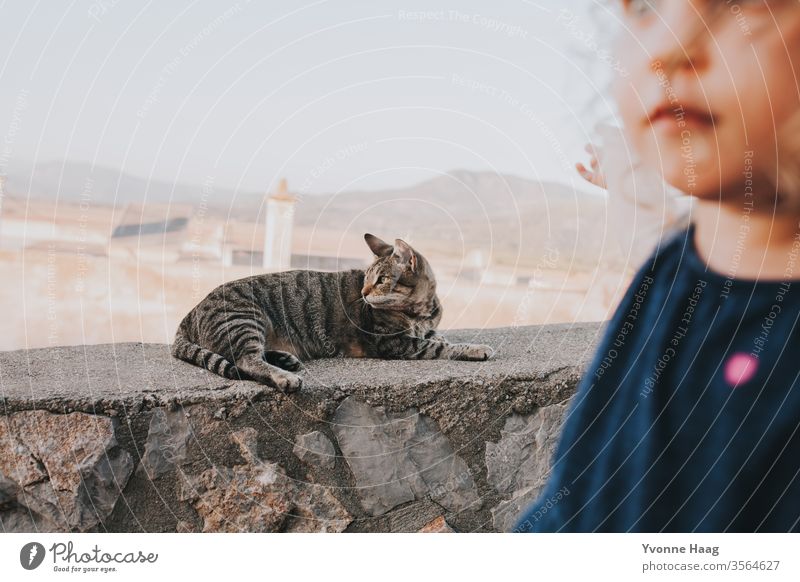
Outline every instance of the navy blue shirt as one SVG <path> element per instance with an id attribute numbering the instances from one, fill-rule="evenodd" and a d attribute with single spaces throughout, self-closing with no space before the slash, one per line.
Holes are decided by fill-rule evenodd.
<path id="1" fill-rule="evenodd" d="M 695 250 L 693 226 L 672 236 L 639 270 L 614 315 L 570 405 L 553 460 L 552 474 L 537 501 L 518 518 L 513 531 L 530 532 L 694 532 L 783 532 L 800 530 L 800 329 L 800 238 L 787 256 L 785 280 L 749 280 L 709 270 Z"/>

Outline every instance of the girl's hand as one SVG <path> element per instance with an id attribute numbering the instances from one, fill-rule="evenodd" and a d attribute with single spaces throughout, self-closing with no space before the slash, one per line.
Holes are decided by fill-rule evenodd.
<path id="1" fill-rule="evenodd" d="M 604 189 L 607 187 L 605 177 L 600 167 L 598 159 L 598 153 L 596 147 L 592 144 L 586 144 L 584 150 L 591 155 L 590 164 L 591 169 L 587 169 L 585 165 L 580 162 L 576 164 L 576 169 L 584 179 L 594 185 Z"/>

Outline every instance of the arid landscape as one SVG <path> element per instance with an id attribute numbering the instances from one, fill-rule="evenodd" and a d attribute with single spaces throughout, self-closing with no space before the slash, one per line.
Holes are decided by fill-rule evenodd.
<path id="1" fill-rule="evenodd" d="M 0 340 L 0 350 L 123 341 L 170 342 L 180 318 L 211 289 L 222 282 L 266 271 L 262 265 L 268 193 L 220 191 L 211 184 L 192 186 L 149 182 L 106 169 L 93 170 L 80 164 L 46 164 L 30 172 L 11 175 L 6 183 L 0 214 L 0 275 L 8 325 Z M 455 171 L 403 189 L 372 192 L 354 191 L 312 196 L 289 190 L 295 198 L 290 267 L 332 270 L 366 267 L 371 256 L 361 237 L 369 231 L 388 240 L 402 237 L 430 260 L 437 273 L 439 293 L 445 307 L 442 326 L 446 329 L 607 320 L 630 275 L 605 224 L 605 198 L 555 183 L 539 183 L 511 176 Z"/>

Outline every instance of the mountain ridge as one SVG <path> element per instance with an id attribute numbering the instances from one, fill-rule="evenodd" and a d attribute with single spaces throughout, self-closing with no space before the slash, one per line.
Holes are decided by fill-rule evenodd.
<path id="1" fill-rule="evenodd" d="M 295 223 L 300 226 L 363 232 L 392 233 L 415 240 L 452 246 L 452 252 L 464 254 L 475 248 L 491 249 L 493 260 L 518 264 L 521 256 L 529 267 L 555 258 L 557 265 L 594 268 L 601 263 L 619 263 L 620 257 L 615 256 L 616 246 L 606 228 L 606 198 L 557 182 L 535 181 L 520 176 L 456 169 L 406 187 L 378 190 L 357 190 L 338 193 L 301 195 L 295 209 Z M 88 195 L 92 203 L 106 205 L 146 202 L 164 204 L 204 205 L 218 216 L 249 222 L 264 219 L 264 193 L 213 187 L 209 192 L 199 185 L 144 179 L 112 168 L 80 162 L 47 162 L 33 166 L 25 177 L 20 171 L 8 173 L 7 192 L 11 196 L 23 194 L 33 198 L 78 203 Z"/>

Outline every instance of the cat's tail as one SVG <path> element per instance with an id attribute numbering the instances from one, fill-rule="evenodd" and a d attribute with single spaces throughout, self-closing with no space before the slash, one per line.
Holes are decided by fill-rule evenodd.
<path id="1" fill-rule="evenodd" d="M 204 348 L 187 339 L 183 333 L 181 325 L 171 346 L 171 353 L 173 357 L 177 358 L 208 370 L 226 378 L 237 380 L 244 379 L 243 376 L 235 365 L 220 355 L 210 350 Z"/>

